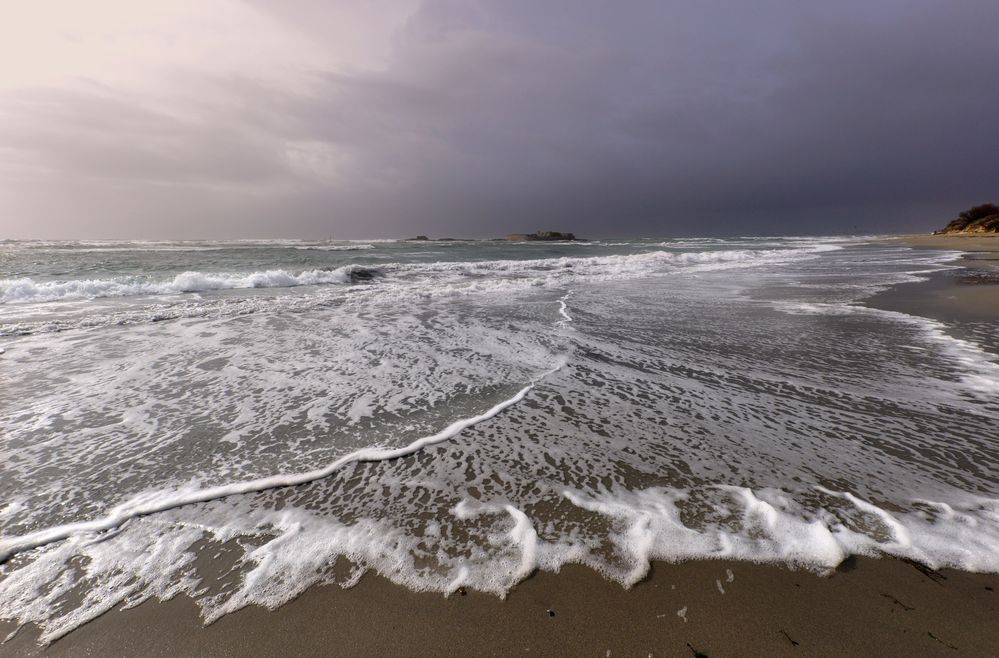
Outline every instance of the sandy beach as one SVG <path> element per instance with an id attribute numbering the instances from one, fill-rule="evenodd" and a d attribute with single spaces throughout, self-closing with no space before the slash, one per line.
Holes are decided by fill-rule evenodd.
<path id="1" fill-rule="evenodd" d="M 968 234 L 950 234 L 942 235 L 922 234 L 903 235 L 895 239 L 916 248 L 937 249 L 950 249 L 974 252 L 999 253 L 999 235 L 987 234 L 972 235 Z"/>
<path id="2" fill-rule="evenodd" d="M 975 322 L 990 322 L 999 317 L 999 236 L 927 235 L 901 236 L 895 240 L 917 249 L 955 250 L 969 252 L 953 263 L 958 269 L 931 274 L 926 281 L 897 285 L 866 300 L 865 305 L 917 315 L 943 321 L 956 320 Z"/>
<path id="3" fill-rule="evenodd" d="M 32 629 L 25 629 L 0 649 L 0 654 L 68 656 L 92 655 L 201 656 L 264 655 L 351 655 L 414 656 L 445 655 L 634 656 L 826 656 L 849 655 L 908 656 L 999 655 L 999 576 L 946 570 L 938 572 L 896 559 L 850 558 L 835 572 L 826 576 L 774 566 L 728 561 L 699 561 L 676 565 L 656 563 L 649 578 L 628 591 L 583 567 L 567 567 L 561 574 L 538 573 L 516 587 L 506 600 L 472 591 L 446 598 L 438 594 L 411 592 L 369 573 L 354 588 L 316 587 L 274 612 L 251 606 L 203 628 L 191 601 L 182 597 L 164 603 L 148 602 L 130 610 L 110 612 L 52 644 L 48 649 L 38 649 Z"/>

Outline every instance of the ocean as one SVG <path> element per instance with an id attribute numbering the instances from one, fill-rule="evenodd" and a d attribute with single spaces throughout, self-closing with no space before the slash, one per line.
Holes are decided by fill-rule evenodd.
<path id="1" fill-rule="evenodd" d="M 864 304 L 882 290 L 956 268 L 957 252 L 910 249 L 899 243 L 849 236 L 526 243 L 441 241 L 0 242 L 0 618 L 38 624 L 48 642 L 112 608 L 183 594 L 194 599 L 207 622 L 252 603 L 276 608 L 315 584 L 353 585 L 369 569 L 413 590 L 450 593 L 464 587 L 503 596 L 531 573 L 578 562 L 627 587 L 645 578 L 652 560 L 732 559 L 779 563 L 826 572 L 853 555 L 895 555 L 939 567 L 999 573 L 999 327 L 988 323 L 934 320 Z"/>

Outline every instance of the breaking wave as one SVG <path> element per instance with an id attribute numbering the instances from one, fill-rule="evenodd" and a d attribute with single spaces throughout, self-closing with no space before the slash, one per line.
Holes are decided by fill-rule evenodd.
<path id="1" fill-rule="evenodd" d="M 243 273 L 210 273 L 189 271 L 178 274 L 169 280 L 157 281 L 144 277 L 118 277 L 107 279 L 79 279 L 60 281 L 37 281 L 31 278 L 0 279 L 0 303 L 31 303 L 116 297 L 153 296 L 236 289 L 277 288 L 348 283 L 372 279 L 374 272 L 389 271 L 403 275 L 448 274 L 466 277 L 540 277 L 535 284 L 560 283 L 567 277 L 584 277 L 596 280 L 637 277 L 663 272 L 718 270 L 785 262 L 816 256 L 824 252 L 840 249 L 839 245 L 819 244 L 799 248 L 756 250 L 749 249 L 688 252 L 653 251 L 637 254 L 604 256 L 419 263 L 397 263 L 383 265 L 376 269 L 356 265 L 327 269 L 313 269 L 294 274 L 282 269 Z M 351 246 L 346 249 L 367 248 Z"/>
<path id="2" fill-rule="evenodd" d="M 138 277 L 57 281 L 36 281 L 30 278 L 0 280 L 0 303 L 49 302 L 112 297 L 151 296 L 235 289 L 270 288 L 294 287 L 312 285 L 349 283 L 356 278 L 355 271 L 367 271 L 362 268 L 344 267 L 331 270 L 307 270 L 296 275 L 283 270 L 271 270 L 241 274 L 209 273 L 190 271 L 179 274 L 169 281 L 151 281 Z"/>

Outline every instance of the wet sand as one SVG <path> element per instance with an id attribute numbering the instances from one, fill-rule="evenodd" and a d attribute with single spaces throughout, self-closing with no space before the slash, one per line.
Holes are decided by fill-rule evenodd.
<path id="1" fill-rule="evenodd" d="M 371 572 L 354 588 L 316 587 L 275 611 L 250 606 L 204 628 L 194 602 L 182 596 L 168 602 L 150 601 L 132 609 L 111 611 L 44 648 L 37 646 L 38 629 L 26 627 L 0 648 L 0 656 L 159 655 L 231 656 L 236 655 L 456 655 L 725 656 L 758 655 L 999 656 L 999 575 L 944 570 L 939 572 L 899 559 L 851 558 L 831 575 L 777 566 L 710 560 L 678 564 L 655 563 L 649 578 L 628 591 L 581 566 L 566 567 L 560 574 L 537 573 L 516 587 L 506 600 L 472 591 L 446 596 L 409 591 Z M 957 263 L 964 267 L 937 274 L 925 282 L 898 286 L 868 301 L 874 306 L 946 320 L 999 320 L 999 239 L 940 236 L 902 237 L 912 247 L 977 251 Z M 14 629 L 10 623 L 0 622 L 0 638 Z"/>
<path id="2" fill-rule="evenodd" d="M 639 656 L 838 655 L 919 656 L 999 655 L 999 577 L 946 570 L 938 573 L 898 559 L 851 559 L 829 577 L 773 566 L 723 561 L 700 561 L 676 565 L 656 563 L 650 578 L 628 591 L 583 567 L 568 567 L 559 574 L 539 573 L 519 585 L 505 601 L 472 591 L 451 596 L 407 591 L 370 572 L 352 590 L 334 586 L 314 588 L 275 612 L 249 607 L 203 628 L 193 602 L 181 597 L 168 602 L 148 602 L 130 610 L 110 612 L 41 650 L 34 642 L 38 632 L 27 628 L 0 649 L 3 655 L 172 655 L 228 656 L 233 655 L 444 655 Z"/>
<path id="3" fill-rule="evenodd" d="M 926 281 L 898 285 L 868 299 L 864 303 L 869 306 L 921 316 L 945 322 L 999 322 L 999 236 L 949 236 L 918 235 L 901 237 L 894 239 L 917 249 L 930 249 L 964 251 L 966 255 L 952 263 L 955 268 L 930 275 Z M 986 345 L 990 350 L 996 346 Z"/>

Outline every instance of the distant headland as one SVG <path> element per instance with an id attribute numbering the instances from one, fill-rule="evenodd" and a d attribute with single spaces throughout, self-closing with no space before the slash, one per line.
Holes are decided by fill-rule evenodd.
<path id="1" fill-rule="evenodd" d="M 968 209 L 962 212 L 942 229 L 934 232 L 934 235 L 959 234 L 999 234 L 999 206 L 991 203 L 985 203 Z"/>

